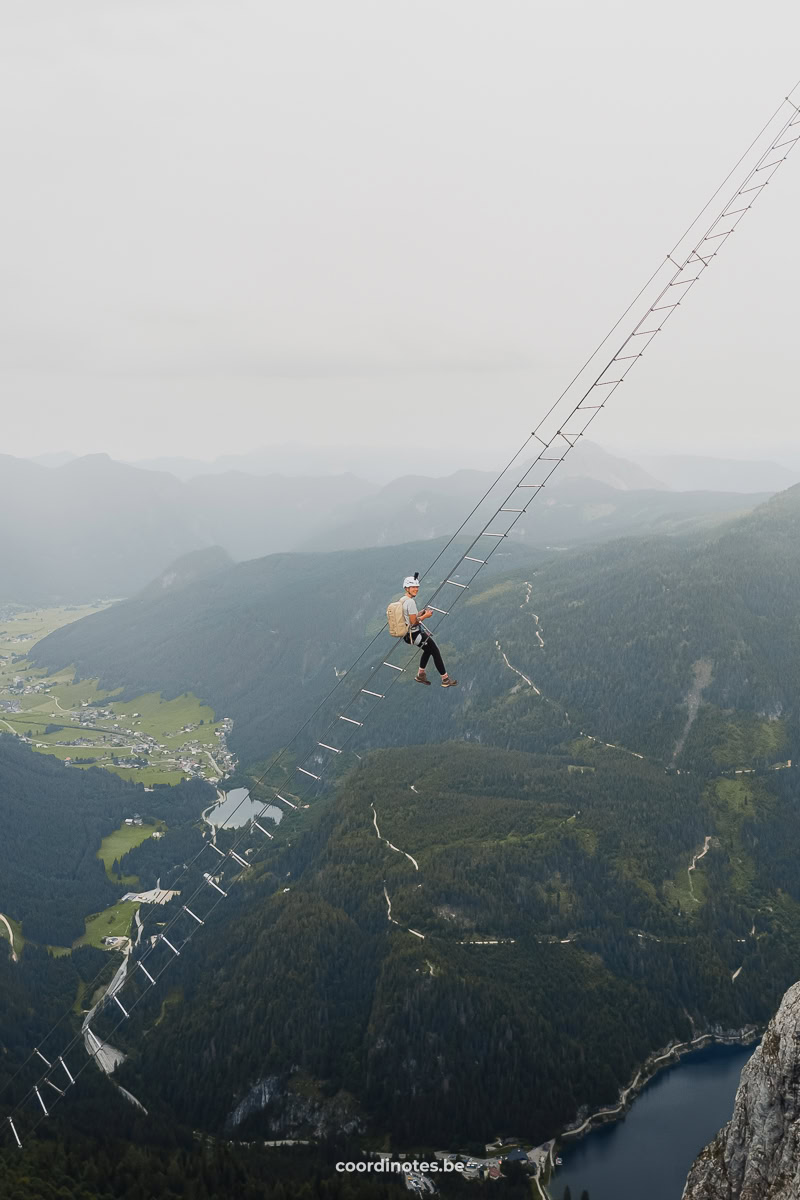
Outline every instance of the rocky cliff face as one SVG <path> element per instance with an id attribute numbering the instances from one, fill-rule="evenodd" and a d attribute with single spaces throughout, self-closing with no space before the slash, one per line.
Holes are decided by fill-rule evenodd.
<path id="1" fill-rule="evenodd" d="M 786 994 L 760 1045 L 743 1071 L 731 1121 L 701 1153 L 691 1169 L 682 1200 L 800 1200 L 800 983 L 796 983 Z"/>
<path id="2" fill-rule="evenodd" d="M 228 1126 L 235 1129 L 255 1113 L 264 1113 L 263 1128 L 278 1138 L 316 1137 L 325 1138 L 338 1135 L 362 1133 L 365 1127 L 363 1117 L 354 1098 L 342 1090 L 332 1097 L 325 1097 L 319 1085 L 309 1078 L 298 1073 L 287 1080 L 277 1075 L 263 1078 L 252 1088 L 228 1117 Z"/>

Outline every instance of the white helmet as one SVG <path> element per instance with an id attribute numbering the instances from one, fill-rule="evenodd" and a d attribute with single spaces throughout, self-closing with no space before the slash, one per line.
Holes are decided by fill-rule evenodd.
<path id="1" fill-rule="evenodd" d="M 419 581 L 419 572 L 415 572 L 413 576 L 407 576 L 404 580 L 403 585 L 404 589 L 420 586 Z"/>

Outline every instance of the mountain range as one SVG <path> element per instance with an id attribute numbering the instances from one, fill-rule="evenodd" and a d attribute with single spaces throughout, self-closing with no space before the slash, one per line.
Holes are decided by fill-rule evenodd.
<path id="1" fill-rule="evenodd" d="M 237 782 L 248 784 L 338 681 L 338 689 L 311 722 L 280 777 L 309 807 L 286 815 L 272 843 L 254 843 L 247 870 L 215 860 L 215 880 L 230 893 L 196 941 L 181 943 L 167 990 L 145 995 L 118 1038 L 129 1055 L 119 1082 L 147 1102 L 152 1120 L 243 1140 L 354 1136 L 402 1145 L 478 1144 L 502 1130 L 540 1141 L 575 1121 L 580 1111 L 613 1103 L 638 1066 L 666 1044 L 710 1029 L 765 1022 L 794 977 L 800 948 L 800 819 L 796 803 L 800 699 L 800 488 L 791 488 L 735 519 L 679 535 L 620 538 L 602 545 L 549 552 L 515 541 L 465 593 L 439 634 L 458 689 L 418 688 L 407 674 L 333 763 L 327 784 L 302 788 L 293 769 L 315 750 L 326 722 L 378 671 L 391 644 L 382 639 L 345 675 L 379 627 L 405 572 L 434 558 L 441 540 L 357 550 L 272 555 L 236 565 L 220 550 L 177 561 L 138 595 L 55 632 L 32 649 L 33 659 L 51 669 L 75 663 L 79 674 L 128 692 L 192 690 L 234 721 L 232 740 L 243 764 Z M 168 833 L 124 856 L 120 871 L 166 887 L 183 868 L 202 802 L 166 814 Z M 147 933 L 155 933 L 172 909 L 143 910 Z M 183 883 L 187 896 L 206 868 L 196 866 Z M 112 1016 L 97 1016 L 101 1037 Z"/>
<path id="2" fill-rule="evenodd" d="M 281 551 L 317 549 L 332 550 L 395 544 L 449 535 L 488 491 L 481 513 L 494 498 L 502 499 L 503 485 L 493 489 L 491 473 L 461 470 L 442 478 L 407 475 L 381 487 L 350 474 L 310 476 L 248 474 L 236 469 L 179 479 L 166 471 L 130 466 L 101 454 L 48 466 L 0 455 L 0 498 L 6 518 L 0 523 L 0 602 L 33 605 L 85 602 L 134 594 L 183 554 L 219 544 L 237 562 Z M 669 493 L 639 468 L 588 443 L 565 460 L 562 479 L 514 535 L 531 546 L 569 546 L 627 533 L 676 532 L 702 527 L 752 507 L 765 497 L 740 493 Z"/>
<path id="3" fill-rule="evenodd" d="M 478 702 L 482 721 L 507 689 L 508 673 L 501 652 L 545 694 L 591 723 L 598 734 L 670 759 L 693 712 L 695 717 L 680 750 L 683 758 L 705 753 L 700 743 L 714 712 L 746 711 L 783 737 L 800 710 L 800 636 L 795 618 L 800 593 L 799 486 L 781 494 L 739 519 L 685 537 L 621 538 L 598 547 L 564 553 L 543 552 L 509 541 L 508 558 L 495 558 L 442 629 L 451 662 L 463 678 L 463 691 L 428 726 L 411 716 L 405 727 L 409 740 L 451 736 L 453 713 L 460 719 Z M 154 689 L 169 697 L 193 689 L 218 712 L 234 718 L 233 744 L 246 762 L 283 744 L 304 711 L 314 707 L 382 622 L 384 609 L 409 569 L 431 561 L 442 543 L 433 542 L 336 553 L 272 556 L 218 569 L 216 558 L 208 564 L 209 573 L 183 588 L 157 586 L 137 597 L 58 630 L 35 646 L 33 660 L 52 671 L 74 663 L 81 677 L 98 678 L 105 689 L 124 688 L 131 697 Z M 380 642 L 353 677 L 353 688 L 389 648 Z M 375 745 L 396 741 L 391 721 L 377 720 Z M 433 583 L 460 553 L 452 547 L 432 576 Z M 686 707 L 695 686 L 697 705 Z"/>

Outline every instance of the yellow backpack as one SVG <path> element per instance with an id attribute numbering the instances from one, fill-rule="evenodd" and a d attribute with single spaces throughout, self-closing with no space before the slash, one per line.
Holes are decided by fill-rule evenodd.
<path id="1" fill-rule="evenodd" d="M 408 631 L 409 627 L 403 609 L 403 599 L 388 604 L 386 613 L 389 632 L 392 637 L 404 637 Z"/>

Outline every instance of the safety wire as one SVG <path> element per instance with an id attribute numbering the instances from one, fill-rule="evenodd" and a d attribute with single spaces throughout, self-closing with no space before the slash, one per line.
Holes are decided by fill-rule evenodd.
<path id="1" fill-rule="evenodd" d="M 684 286 L 688 292 L 752 205 L 752 200 L 732 214 L 727 211 L 736 198 L 752 191 L 756 199 L 797 142 L 799 134 L 780 144 L 779 139 L 792 127 L 800 125 L 800 108 L 790 99 L 800 85 L 799 81 L 775 111 L 690 225 L 665 260 L 651 276 L 628 307 L 538 423 L 455 532 L 429 565 L 423 576 L 428 575 L 440 560 L 487 498 L 534 439 L 538 441 L 542 447 L 504 501 L 495 511 L 455 564 L 452 571 L 435 588 L 428 603 L 435 599 L 449 583 L 459 589 L 446 610 L 436 609 L 440 616 L 437 626 L 453 609 L 480 571 L 491 559 L 503 540 L 509 535 L 523 514 L 600 412 L 610 396 L 623 381 L 645 350 L 623 357 L 622 352 L 636 336 L 646 337 L 647 341 L 642 344 L 645 349 L 679 305 L 680 301 L 662 307 L 659 302 L 667 296 L 671 288 Z M 133 977 L 133 971 L 129 969 L 121 985 L 110 998 L 116 1002 L 123 1014 L 107 1036 L 112 1036 L 129 1017 L 131 1012 L 156 984 L 162 975 L 211 915 L 227 893 L 215 882 L 212 874 L 206 872 L 187 902 L 182 904 L 160 933 L 152 938 L 149 945 L 140 957 L 136 957 L 133 966 L 140 967 L 149 982 L 129 1004 L 127 1010 L 117 997 Z M 676 270 L 630 334 L 625 338 L 603 369 L 567 413 L 560 426 L 548 440 L 538 436 L 548 418 L 554 413 L 615 331 L 663 270 L 667 263 L 671 263 Z M 51 1105 L 57 1102 L 103 1048 L 102 1043 L 89 1053 L 80 1068 L 71 1073 L 64 1063 L 64 1057 L 83 1039 L 83 1030 L 73 1037 L 57 1057 L 54 1064 L 50 1064 L 37 1046 L 7 1084 L 3 1093 L 36 1056 L 47 1064 L 47 1069 L 14 1108 L 7 1118 L 17 1144 L 21 1144 L 13 1119 L 30 1100 L 36 1099 L 43 1111 L 32 1128 L 25 1132 L 32 1134 L 49 1113 L 39 1090 L 47 1084 L 57 1096 Z M 745 160 L 788 101 L 793 111 L 739 186 L 701 238 L 681 263 L 676 263 L 673 256 L 736 170 Z M 368 643 L 345 674 L 341 676 L 286 745 L 276 754 L 256 781 L 247 789 L 229 821 L 250 797 L 252 791 L 261 785 L 272 770 L 279 765 L 297 741 L 346 680 L 350 679 L 354 670 L 385 632 L 385 624 Z M 254 820 L 245 824 L 242 832 L 228 851 L 223 852 L 211 842 L 206 842 L 173 882 L 173 886 L 185 877 L 204 852 L 211 848 L 224 860 L 239 864 L 243 871 L 251 865 L 237 853 L 239 848 L 250 836 L 255 826 L 268 836 L 273 837 L 257 823 L 265 816 L 274 800 L 266 801 Z M 416 658 L 416 652 L 406 658 L 403 668 L 387 661 L 400 643 L 396 644 L 376 669 L 386 665 L 396 672 L 383 687 L 380 693 L 360 687 L 345 705 L 347 709 L 365 693 L 375 701 L 360 711 L 365 720 Z M 349 729 L 344 736 L 336 739 L 340 744 L 335 747 L 319 741 L 316 746 L 340 755 L 365 721 L 352 719 L 339 714 L 326 728 L 333 729 L 339 719 L 349 722 Z M 219 893 L 201 920 L 190 908 L 210 884 Z M 170 944 L 168 935 L 185 914 L 194 919 L 194 923 L 182 938 L 180 951 Z M 161 968 L 151 973 L 144 965 L 162 942 L 173 952 Z M 468 584 L 457 583 L 453 576 L 466 559 L 478 564 Z M 508 509 L 507 504 L 521 488 L 533 488 L 533 495 L 521 509 Z M 489 528 L 498 515 L 504 511 L 512 514 L 512 520 L 502 532 L 491 532 Z M 495 540 L 483 558 L 472 557 L 469 552 L 474 549 L 481 539 L 487 536 Z M 50 1077 L 60 1063 L 69 1079 L 63 1088 L 58 1087 Z M 534 484 L 525 483 L 538 463 L 553 463 L 545 469 L 543 476 Z M 586 405 L 586 401 L 598 387 L 609 387 L 601 404 Z M 652 317 L 653 313 L 666 310 L 656 329 L 642 330 L 642 325 Z M 720 221 L 734 216 L 738 218 L 728 230 L 716 234 L 712 232 Z M 43 1046 L 71 1014 L 68 1009 L 39 1044 Z M 581 429 L 565 432 L 566 426 L 579 413 L 585 414 Z M 612 381 L 602 378 L 610 368 L 624 361 L 628 364 L 613 373 L 620 377 Z M 552 449 L 556 438 L 563 440 L 562 453 L 553 458 L 544 452 Z M 748 188 L 747 184 L 761 172 L 771 170 L 771 174 L 754 188 Z M 299 806 L 275 790 L 275 798 L 294 810 Z M 785 148 L 785 154 L 775 162 L 766 163 L 766 158 L 776 150 Z M 298 765 L 297 769 L 318 783 L 322 777 Z M 700 250 L 714 239 L 719 239 L 716 248 L 701 255 Z M 680 280 L 681 274 L 697 265 L 697 274 L 685 280 Z M 309 763 L 319 757 L 316 749 L 301 762 Z M 298 790 L 291 790 L 290 794 L 299 800 Z M 107 1005 L 110 1000 L 107 996 L 101 1003 Z M 94 982 L 100 978 L 100 971 Z"/>

